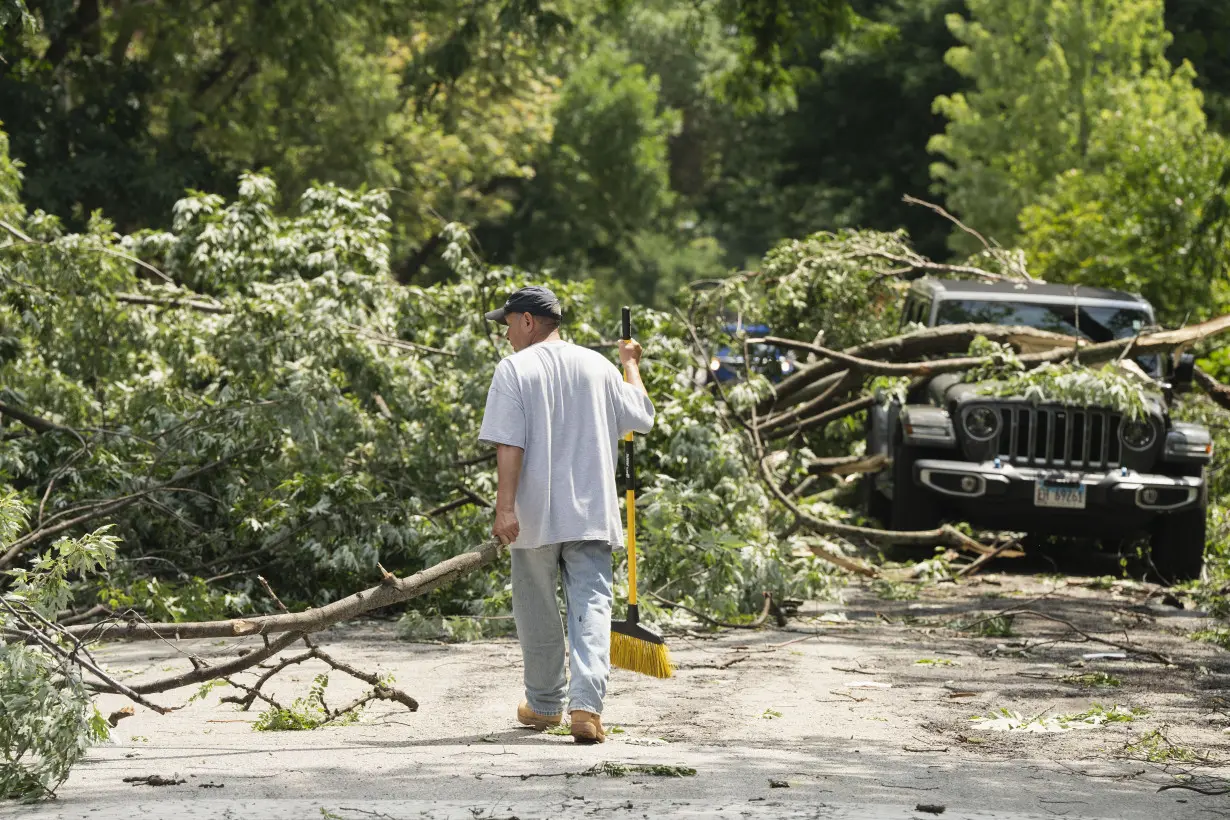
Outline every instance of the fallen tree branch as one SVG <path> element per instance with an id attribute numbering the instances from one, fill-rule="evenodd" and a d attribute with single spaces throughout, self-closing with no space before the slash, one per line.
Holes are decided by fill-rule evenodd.
<path id="1" fill-rule="evenodd" d="M 767 435 L 775 439 L 782 438 L 797 433 L 824 426 L 836 420 L 860 411 L 869 409 L 877 403 L 877 399 L 873 396 L 868 395 L 827 410 L 787 426 L 777 428 Z"/>
<path id="2" fill-rule="evenodd" d="M 823 410 L 832 402 L 847 395 L 862 384 L 862 380 L 847 370 L 842 370 L 816 381 L 806 393 L 816 392 L 818 395 L 803 400 L 786 411 L 769 417 L 762 422 L 760 428 L 762 434 L 766 435 L 791 422 Z"/>
<path id="3" fill-rule="evenodd" d="M 29 413 L 6 403 L 0 402 L 0 415 L 9 416 L 40 434 L 55 432 L 61 432 L 71 435 L 84 445 L 85 441 L 79 432 L 73 428 L 58 424 Z"/>
<path id="4" fill-rule="evenodd" d="M 300 612 L 216 621 L 154 624 L 133 622 L 69 627 L 67 633 L 101 639 L 154 640 L 164 638 L 180 639 L 234 637 L 288 633 L 296 635 L 319 631 L 341 621 L 426 594 L 495 561 L 502 549 L 498 542 L 490 541 L 473 550 L 446 560 L 405 578 L 398 578 L 392 583 L 381 583 L 321 607 Z"/>
<path id="5" fill-rule="evenodd" d="M 964 577 L 975 574 L 994 559 L 1002 556 L 1007 557 L 1008 552 L 1020 546 L 1013 540 L 1006 540 L 990 551 L 980 556 L 954 573 L 954 577 Z"/>
<path id="6" fill-rule="evenodd" d="M 1020 351 L 1039 352 L 1073 344 L 1073 337 L 1026 327 L 1010 327 L 986 324 L 962 324 L 939 326 L 871 341 L 844 349 L 842 354 L 862 360 L 916 361 L 929 356 L 941 356 L 964 353 L 975 338 L 981 336 L 993 342 L 1010 345 Z M 773 387 L 772 395 L 763 401 L 757 409 L 763 415 L 775 408 L 784 408 L 803 400 L 799 394 L 813 382 L 849 368 L 843 363 L 827 359 L 803 367 Z M 808 350 L 810 343 L 789 340 L 789 348 Z"/>
<path id="7" fill-rule="evenodd" d="M 760 341 L 811 351 L 827 357 L 815 364 L 804 368 L 776 385 L 772 396 L 757 409 L 762 413 L 794 404 L 801 390 L 816 380 L 843 370 L 894 375 L 932 375 L 963 370 L 987 362 L 987 357 L 932 360 L 919 360 L 921 355 L 941 355 L 966 352 L 973 339 L 980 335 L 991 341 L 1008 344 L 1021 351 L 1020 361 L 1027 366 L 1063 362 L 1079 354 L 1083 363 L 1090 364 L 1114 360 L 1130 347 L 1135 355 L 1171 352 L 1230 331 L 1230 314 L 1195 325 L 1104 342 L 1078 346 L 1074 337 L 1029 328 L 971 324 L 936 327 L 875 341 L 838 352 L 804 342 L 770 337 Z M 885 358 L 898 361 L 886 364 Z"/>
<path id="8" fill-rule="evenodd" d="M 77 664 L 104 683 L 110 690 L 123 695 L 137 703 L 159 714 L 167 714 L 179 707 L 163 707 L 144 698 L 140 693 L 109 676 L 90 660 L 85 657 L 78 656 L 61 647 L 47 636 L 4 598 L 0 596 L 0 604 L 28 630 L 24 635 L 55 656 L 66 662 Z"/>
<path id="9" fill-rule="evenodd" d="M 757 629 L 765 624 L 773 606 L 772 594 L 767 590 L 762 593 L 764 597 L 764 604 L 761 612 L 754 620 L 748 623 L 736 623 L 721 621 L 683 604 L 668 600 L 652 592 L 647 593 L 663 606 L 673 609 L 680 609 L 694 616 L 711 625 L 723 628 L 738 629 Z"/>
<path id="10" fill-rule="evenodd" d="M 1204 393 L 1216 403 L 1224 409 L 1230 410 L 1230 387 L 1218 381 L 1202 369 L 1197 367 L 1194 371 L 1194 380 Z"/>
<path id="11" fill-rule="evenodd" d="M 891 465 L 891 460 L 885 454 L 877 454 L 869 456 L 853 456 L 826 458 L 817 458 L 807 464 L 807 472 L 813 475 L 826 475 L 843 476 L 862 473 L 877 472 Z"/>

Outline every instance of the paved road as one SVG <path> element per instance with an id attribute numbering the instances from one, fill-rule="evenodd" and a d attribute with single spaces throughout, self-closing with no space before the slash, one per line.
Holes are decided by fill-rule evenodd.
<path id="1" fill-rule="evenodd" d="M 679 674 L 663 682 L 616 672 L 608 698 L 608 722 L 622 729 L 601 746 L 579 747 L 566 737 L 518 729 L 511 715 L 519 696 L 520 654 L 513 641 L 441 646 L 398 642 L 387 625 L 347 626 L 321 638 L 337 656 L 369 670 L 388 671 L 423 704 L 417 713 L 380 703 L 357 724 L 306 732 L 253 732 L 254 715 L 217 702 L 222 689 L 165 717 L 146 712 L 120 722 L 112 743 L 92 750 L 53 801 L 34 806 L 0 806 L 0 816 L 104 820 L 139 818 L 443 818 L 706 817 L 926 818 L 919 804 L 944 806 L 943 818 L 1093 818 L 1149 820 L 1230 816 L 1230 799 L 1158 788 L 1175 782 L 1175 769 L 1124 758 L 1120 752 L 1128 741 L 1155 727 L 1222 760 L 1230 758 L 1225 721 L 1203 707 L 1204 699 L 1230 684 L 1223 652 L 1176 671 L 1134 661 L 1108 661 L 1125 683 L 1119 691 L 1097 695 L 1054 682 L 1089 646 L 1048 643 L 1018 658 L 1002 639 L 955 639 L 884 622 L 872 612 L 847 608 L 850 623 L 822 625 L 810 635 L 780 631 L 728 633 L 715 640 L 672 640 Z M 1081 711 L 1094 698 L 1150 709 L 1139 722 L 1059 735 L 974 732 L 968 718 L 1004 705 L 1025 713 Z M 110 644 L 98 654 L 111 669 L 131 680 L 166 675 L 187 666 L 174 647 L 152 644 Z M 274 688 L 286 700 L 303 694 L 321 667 L 304 664 Z M 612 768 L 654 764 L 694 768 L 693 776 L 665 777 L 631 771 L 612 777 Z M 331 703 L 345 702 L 362 690 L 334 673 L 327 693 Z M 910 612 L 916 620 L 956 602 L 874 604 Z M 1190 652 L 1214 651 L 1168 635 L 1163 622 L 1147 636 Z M 202 640 L 181 647 L 219 659 L 236 648 Z M 180 785 L 156 787 L 126 783 L 123 778 L 150 775 L 184 780 Z M 1201 770 L 1224 778 L 1230 771 L 1223 764 Z M 951 659 L 952 664 L 917 664 L 923 657 Z M 124 701 L 103 699 L 104 714 Z M 183 702 L 183 692 L 159 702 Z"/>

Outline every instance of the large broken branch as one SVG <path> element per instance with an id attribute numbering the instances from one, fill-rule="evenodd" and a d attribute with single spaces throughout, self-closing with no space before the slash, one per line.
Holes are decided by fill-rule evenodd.
<path id="1" fill-rule="evenodd" d="M 807 471 L 813 475 L 827 475 L 842 476 L 879 471 L 888 466 L 891 462 L 889 458 L 881 453 L 869 456 L 860 455 L 814 459 L 807 464 Z"/>
<path id="2" fill-rule="evenodd" d="M 426 594 L 495 561 L 502 548 L 497 542 L 491 541 L 473 550 L 446 560 L 406 578 L 394 578 L 319 608 L 293 613 L 215 621 L 179 623 L 112 623 L 69 627 L 66 631 L 71 635 L 96 639 L 115 639 L 124 638 L 136 640 L 212 638 L 289 633 L 295 635 L 294 640 L 278 639 L 283 647 L 297 640 L 299 635 L 318 631 L 345 620 Z"/>
<path id="3" fill-rule="evenodd" d="M 1082 362 L 1092 364 L 1113 360 L 1129 350 L 1135 355 L 1172 352 L 1230 331 L 1230 314 L 1197 325 L 1094 344 L 1083 344 L 1073 337 L 1025 327 L 1003 327 L 991 325 L 956 325 L 932 328 L 837 351 L 798 341 L 770 337 L 759 341 L 810 351 L 824 358 L 782 381 L 757 411 L 763 413 L 797 404 L 804 389 L 818 380 L 846 371 L 875 375 L 928 376 L 969 369 L 989 361 L 986 357 L 927 360 L 918 357 L 964 353 L 977 336 L 1010 345 L 1021 352 L 1020 361 L 1027 366 L 1062 362 L 1079 355 Z"/>
<path id="4" fill-rule="evenodd" d="M 1220 382 L 1200 368 L 1195 368 L 1194 377 L 1196 384 L 1215 402 L 1224 409 L 1230 410 L 1230 387 Z"/>
<path id="5" fill-rule="evenodd" d="M 1063 346 L 1072 346 L 1075 340 L 1071 337 L 1030 328 L 980 324 L 963 324 L 936 327 L 873 341 L 844 349 L 842 354 L 860 360 L 887 361 L 914 361 L 930 356 L 940 356 L 966 352 L 974 339 L 980 336 L 997 343 L 1008 344 L 1023 352 L 1039 352 Z M 757 408 L 764 415 L 773 408 L 781 409 L 803 400 L 800 396 L 804 390 L 817 380 L 850 368 L 844 363 L 826 358 L 804 367 L 775 386 L 772 395 Z M 783 340 L 782 344 L 797 349 L 810 349 L 807 343 Z"/>

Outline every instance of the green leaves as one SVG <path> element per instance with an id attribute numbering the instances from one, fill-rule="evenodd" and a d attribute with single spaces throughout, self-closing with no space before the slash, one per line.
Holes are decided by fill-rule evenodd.
<path id="1" fill-rule="evenodd" d="M 89 745 L 108 738 L 108 725 L 90 703 L 90 698 L 75 673 L 62 667 L 43 651 L 18 644 L 0 642 L 0 754 L 4 756 L 0 770 L 0 798 L 30 800 L 54 795 L 55 790 L 67 777 L 72 766 L 83 757 Z"/>
<path id="2" fill-rule="evenodd" d="M 0 799 L 37 799 L 52 795 L 91 743 L 108 738 L 108 725 L 94 708 L 75 666 L 39 643 L 30 645 L 4 636 L 0 640 L 0 768 Z M 103 528 L 79 539 L 59 539 L 51 549 L 34 559 L 30 568 L 11 572 L 13 586 L 3 594 L 5 606 L 0 612 L 0 630 L 25 629 L 28 622 L 40 628 L 39 615 L 52 622 L 71 597 L 71 581 L 100 572 L 115 555 L 116 539 Z M 0 538 L 6 544 L 24 528 L 29 514 L 15 491 L 8 489 L 0 498 Z M 27 622 L 23 624 L 14 611 L 22 614 Z"/>
<path id="3" fill-rule="evenodd" d="M 947 63 L 975 83 L 975 91 L 938 97 L 934 108 L 949 121 L 944 133 L 933 138 L 930 149 L 944 158 L 933 167 L 933 175 L 946 191 L 948 204 L 974 228 L 1003 245 L 1012 245 L 1019 233 L 1018 213 L 1050 190 L 1058 177 L 1070 169 L 1091 170 L 1099 166 L 1097 146 L 1107 119 L 1147 106 L 1157 118 L 1183 123 L 1204 120 L 1188 74 L 1173 71 L 1163 56 L 1170 37 L 1164 28 L 1162 0 L 1058 0 L 1041 5 L 1031 0 L 970 0 L 968 17 L 949 15 L 949 28 L 962 45 L 948 52 Z M 954 234 L 954 244 L 971 250 L 974 241 L 968 236 Z M 1116 150 L 1131 151 L 1132 143 L 1120 143 Z"/>
<path id="4" fill-rule="evenodd" d="M 1059 403 L 1072 406 L 1108 408 L 1122 414 L 1127 420 L 1144 418 L 1157 401 L 1156 386 L 1146 378 L 1129 374 L 1113 363 L 1097 370 L 1072 363 L 1057 364 L 1045 364 L 1032 370 L 1021 372 L 1007 371 L 1001 376 L 980 386 L 979 391 L 985 395 L 1003 397 L 1021 397 L 1036 403 Z"/>

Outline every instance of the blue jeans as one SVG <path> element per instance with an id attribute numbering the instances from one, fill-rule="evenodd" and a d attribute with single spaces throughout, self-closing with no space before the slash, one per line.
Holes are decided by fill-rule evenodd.
<path id="1" fill-rule="evenodd" d="M 513 614 L 523 654 L 526 699 L 531 710 L 549 716 L 562 714 L 566 695 L 570 710 L 582 710 L 601 714 L 609 675 L 610 637 L 612 603 L 612 547 L 604 541 L 572 541 L 529 549 L 511 548 Z M 570 651 L 571 686 L 565 671 L 565 635 L 555 594 L 561 570 L 565 589 L 568 647 Z"/>

